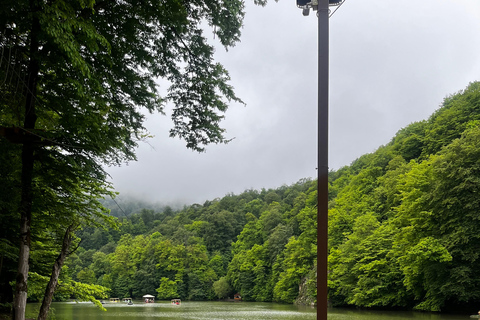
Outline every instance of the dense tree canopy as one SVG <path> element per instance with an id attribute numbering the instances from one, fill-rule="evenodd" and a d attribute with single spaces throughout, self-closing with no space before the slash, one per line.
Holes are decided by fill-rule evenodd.
<path id="1" fill-rule="evenodd" d="M 478 220 L 478 189 L 480 185 L 480 108 L 480 83 L 472 83 L 463 91 L 445 99 L 444 105 L 429 119 L 401 129 L 390 143 L 358 159 L 349 166 L 330 172 L 329 219 L 329 300 L 334 305 L 351 305 L 361 307 L 401 308 L 436 311 L 473 307 L 480 295 L 478 288 L 480 279 Z M 118 233 L 129 232 L 137 238 L 129 238 L 130 245 L 141 244 L 139 251 L 149 244 L 139 230 L 147 229 L 145 235 L 154 235 L 163 245 L 155 247 L 150 275 L 154 278 L 158 296 L 164 298 L 176 296 L 185 299 L 214 299 L 240 293 L 245 300 L 315 303 L 316 259 L 316 194 L 315 181 L 301 181 L 294 185 L 273 190 L 247 191 L 237 196 L 229 194 L 224 198 L 193 205 L 172 213 L 141 211 L 124 220 L 119 231 L 98 231 L 86 229 L 79 234 L 94 250 L 82 252 L 78 258 L 89 262 L 76 271 L 78 277 L 83 268 L 96 268 L 89 258 L 97 250 L 111 263 L 120 258 L 123 239 L 118 243 Z M 113 279 L 113 284 L 104 283 L 117 294 L 125 292 L 115 288 L 127 287 L 127 283 L 116 284 L 118 276 L 111 277 L 105 274 L 104 278 Z M 139 278 L 130 279 L 133 286 Z M 196 253 L 194 261 L 189 252 Z M 114 242 L 107 245 L 104 239 Z M 98 273 L 97 282 L 102 280 Z"/>
<path id="2" fill-rule="evenodd" d="M 480 183 L 480 110 L 475 108 L 480 100 L 480 84 L 472 83 L 465 90 L 446 99 L 443 106 L 429 119 L 401 129 L 390 143 L 358 159 L 349 166 L 330 172 L 329 217 L 329 299 L 334 306 L 400 308 L 436 311 L 473 307 L 479 297 L 479 270 L 478 200 L 476 196 Z M 316 298 L 316 181 L 302 180 L 295 184 L 269 190 L 248 190 L 238 195 L 228 194 L 223 198 L 192 205 L 177 210 L 167 207 L 156 210 L 143 209 L 119 218 L 119 229 L 99 229 L 92 226 L 76 232 L 83 245 L 68 259 L 66 276 L 73 280 L 109 287 L 111 296 L 141 297 L 144 293 L 153 293 L 160 299 L 177 298 L 195 300 L 205 300 L 231 297 L 238 292 L 246 301 L 270 301 L 312 304 Z M 457 132 L 442 113 L 456 114 Z M 442 146 L 437 144 L 437 138 L 445 142 Z"/>
<path id="3" fill-rule="evenodd" d="M 333 175 L 332 187 L 337 193 L 330 206 L 330 298 L 334 304 L 341 305 L 347 304 L 363 307 L 403 307 L 434 311 L 473 306 L 480 297 L 478 286 L 480 267 L 479 262 L 478 223 L 479 219 L 477 194 L 479 186 L 480 114 L 480 83 L 476 82 L 469 85 L 464 91 L 446 98 L 442 106 L 426 121 L 415 123 L 399 131 L 389 144 L 380 148 L 372 154 L 363 156 L 350 166 L 342 169 Z"/>
<path id="4" fill-rule="evenodd" d="M 260 191 L 248 190 L 238 196 L 230 194 L 221 199 L 206 201 L 203 205 L 195 204 L 168 215 L 163 212 L 151 212 L 149 216 L 144 209 L 127 217 L 120 217 L 120 230 L 86 228 L 77 234 L 89 248 L 81 247 L 67 264 L 74 280 L 80 281 L 80 277 L 87 279 L 94 275 L 95 283 L 110 288 L 113 296 L 140 297 L 148 292 L 155 293 L 158 299 L 178 298 L 196 300 L 204 300 L 231 297 L 238 291 L 245 300 L 293 302 L 298 294 L 298 285 L 312 267 L 316 256 L 315 207 L 316 200 L 315 181 L 303 180 L 289 187 Z M 293 265 L 302 266 L 294 272 L 286 270 Z M 141 226 L 148 230 L 143 233 L 135 233 Z M 298 247 L 303 247 L 301 256 L 297 251 Z M 267 203 L 272 197 L 279 201 Z M 103 239 L 110 239 L 107 244 Z M 284 290 L 290 292 L 286 296 Z M 275 284 L 281 280 L 280 285 Z"/>

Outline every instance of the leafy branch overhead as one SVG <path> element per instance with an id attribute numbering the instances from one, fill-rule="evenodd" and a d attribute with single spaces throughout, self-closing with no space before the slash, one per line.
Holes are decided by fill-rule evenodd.
<path id="1" fill-rule="evenodd" d="M 75 148 L 81 148 L 82 152 L 101 157 L 108 162 L 115 161 L 123 156 L 126 160 L 135 158 L 133 149 L 143 129 L 144 116 L 140 108 L 162 112 L 167 103 L 173 106 L 171 135 L 185 139 L 189 148 L 202 151 L 206 144 L 226 142 L 225 131 L 218 125 L 231 101 L 241 102 L 228 83 L 230 79 L 227 71 L 213 60 L 214 49 L 203 34 L 204 22 L 214 29 L 218 40 L 227 48 L 239 41 L 244 12 L 244 1 L 70 1 L 38 2 L 30 9 L 28 1 L 9 2 L 10 8 L 2 10 L 1 17 L 4 22 L 0 27 L 0 40 L 4 51 L 13 52 L 17 58 L 1 64 L 6 77 L 22 77 L 21 82 L 25 80 L 29 58 L 38 61 L 38 92 L 35 98 L 38 119 L 37 128 L 48 132 L 36 134 L 47 140 L 53 140 L 61 147 L 72 152 L 80 152 Z M 18 126 L 22 122 L 23 112 L 13 112 L 18 108 L 9 101 L 19 95 L 12 86 L 3 98 L 2 111 L 13 116 L 2 118 L 0 125 L 4 127 Z M 165 97 L 159 95 L 158 79 L 168 80 L 170 86 Z M 35 52 L 29 52 L 29 36 L 33 32 L 36 36 L 39 45 Z M 6 74 L 16 68 L 21 72 L 14 75 Z M 34 20 L 39 30 L 31 30 Z"/>
<path id="2" fill-rule="evenodd" d="M 0 10 L 0 148 L 7 161 L 1 163 L 6 192 L 2 194 L 0 210 L 19 224 L 20 228 L 14 231 L 13 222 L 7 226 L 9 238 L 19 238 L 18 269 L 18 274 L 8 273 L 2 284 L 16 278 L 14 318 L 23 320 L 27 296 L 30 250 L 32 246 L 32 227 L 48 226 L 39 233 L 65 234 L 67 225 L 115 224 L 98 199 L 115 196 L 103 165 L 117 165 L 135 158 L 135 149 L 139 141 L 145 138 L 147 130 L 144 126 L 145 111 L 162 113 L 167 105 L 171 105 L 173 125 L 169 135 L 184 139 L 188 148 L 202 152 L 207 144 L 229 142 L 220 123 L 230 102 L 241 102 L 230 85 L 228 72 L 213 59 L 214 49 L 202 32 L 206 25 L 214 29 L 221 44 L 227 49 L 239 41 L 244 14 L 244 3 L 240 0 L 213 1 L 149 0 L 98 0 L 4 0 Z M 160 95 L 159 79 L 170 84 L 165 96 Z M 56 283 L 57 272 L 52 272 L 52 283 Z M 63 263 L 61 259 L 54 269 L 58 271 Z"/>

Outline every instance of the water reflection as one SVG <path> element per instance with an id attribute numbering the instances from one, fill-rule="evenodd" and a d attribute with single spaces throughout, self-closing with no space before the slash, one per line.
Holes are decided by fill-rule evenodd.
<path id="1" fill-rule="evenodd" d="M 219 302 L 183 302 L 180 306 L 172 305 L 168 302 L 149 304 L 144 304 L 139 301 L 133 305 L 119 304 L 106 304 L 107 311 L 103 312 L 90 303 L 52 303 L 56 320 L 66 319 L 70 320 L 105 320 L 109 319 L 122 320 L 136 320 L 153 318 L 167 320 L 173 319 L 226 320 L 257 320 L 255 319 L 301 320 L 316 319 L 316 312 L 314 308 L 298 307 L 290 305 L 286 305 L 269 303 L 247 303 L 243 302 L 239 303 Z M 29 304 L 28 309 L 32 311 L 36 308 L 36 304 Z"/>
<path id="2" fill-rule="evenodd" d="M 469 319 L 469 315 L 456 315 L 446 314 L 430 313 L 407 311 L 372 311 L 352 309 L 341 309 L 333 308 L 329 310 L 328 319 L 331 320 L 383 320 L 387 319 L 402 320 L 408 320 L 412 319 L 419 320 L 464 320 Z"/>
<path id="3" fill-rule="evenodd" d="M 229 302 L 183 302 L 180 306 L 172 305 L 168 302 L 159 302 L 147 305 L 138 300 L 133 306 L 121 303 L 104 305 L 108 309 L 105 313 L 90 303 L 52 303 L 56 320 L 138 320 L 142 319 L 183 320 L 266 320 L 305 320 L 316 319 L 316 312 L 314 308 L 271 303 L 253 303 L 243 302 L 239 303 Z M 469 319 L 468 315 L 445 315 L 413 312 L 381 311 L 366 311 L 351 309 L 329 309 L 328 320 L 383 320 L 387 319 L 404 320 L 456 320 Z M 39 307 L 35 304 L 29 304 L 26 310 L 32 312 Z"/>

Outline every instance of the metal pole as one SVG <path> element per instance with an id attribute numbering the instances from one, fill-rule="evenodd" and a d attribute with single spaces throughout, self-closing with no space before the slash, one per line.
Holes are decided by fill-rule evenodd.
<path id="1" fill-rule="evenodd" d="M 327 309 L 328 305 L 327 296 L 327 274 L 328 270 L 327 266 L 328 248 L 328 94 L 329 88 L 328 84 L 329 76 L 329 0 L 319 0 L 317 13 L 318 19 L 318 170 L 318 179 L 317 232 L 317 320 L 327 320 Z"/>

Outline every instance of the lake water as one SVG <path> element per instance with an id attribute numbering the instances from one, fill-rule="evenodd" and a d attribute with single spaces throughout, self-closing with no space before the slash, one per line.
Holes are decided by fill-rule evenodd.
<path id="1" fill-rule="evenodd" d="M 270 303 L 238 302 L 184 302 L 179 306 L 172 305 L 168 302 L 157 302 L 153 304 L 145 304 L 139 301 L 131 306 L 122 303 L 114 304 L 106 304 L 107 311 L 102 311 L 90 303 L 52 303 L 56 320 L 130 320 L 151 319 L 172 320 L 267 320 L 271 319 L 280 320 L 303 320 L 316 319 L 316 308 Z M 411 312 L 397 312 L 363 311 L 351 309 L 338 309 L 334 308 L 329 310 L 328 320 L 383 320 L 387 319 L 402 320 L 464 320 L 471 318 L 467 315 L 446 315 Z M 33 315 L 34 310 L 39 308 L 39 304 L 27 304 L 27 314 Z"/>

